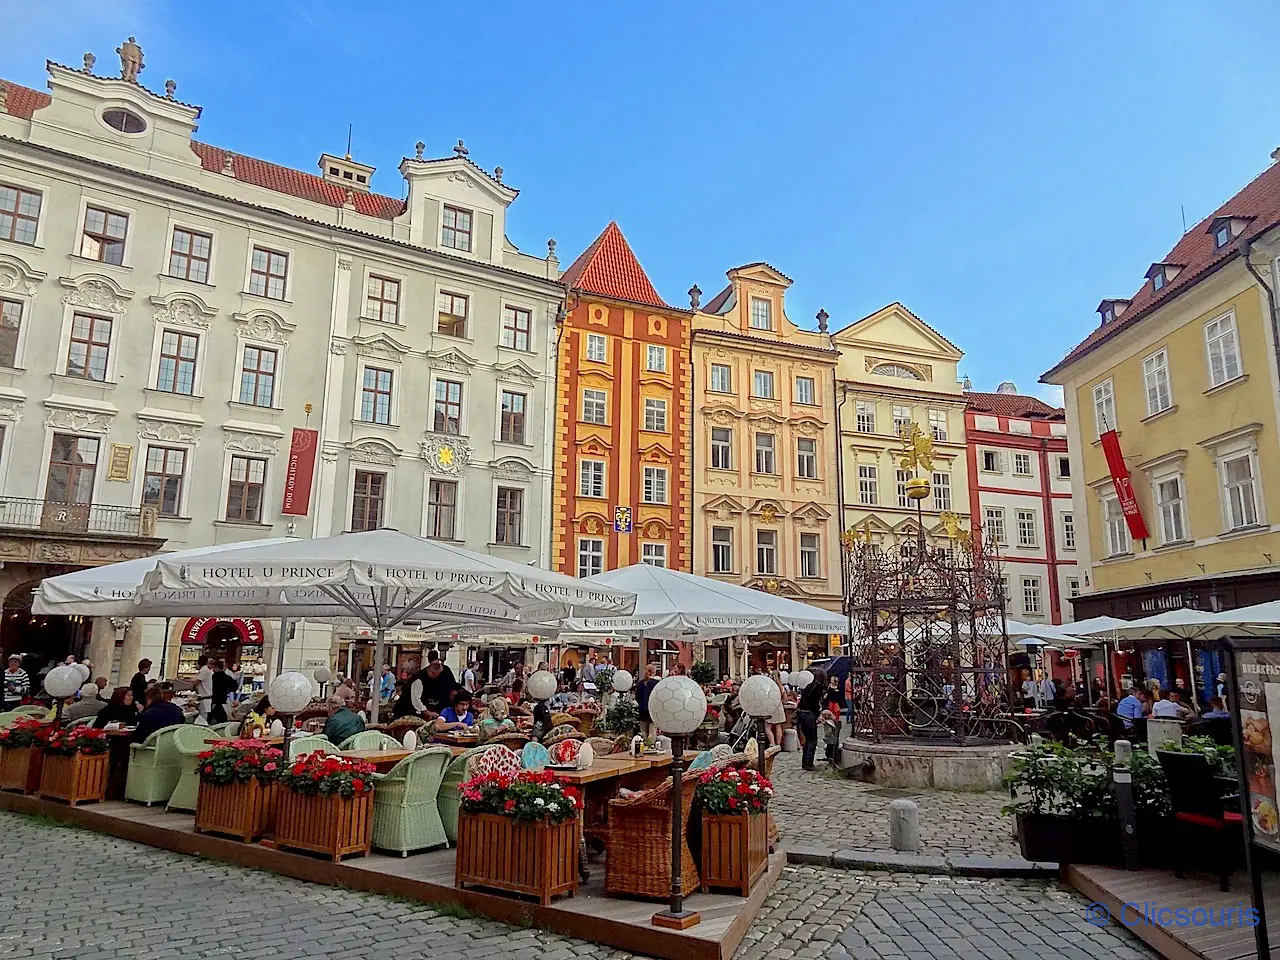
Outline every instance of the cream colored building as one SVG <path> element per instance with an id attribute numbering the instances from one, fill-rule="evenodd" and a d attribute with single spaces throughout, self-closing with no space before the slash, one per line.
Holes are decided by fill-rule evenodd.
<path id="1" fill-rule="evenodd" d="M 2 426 L 0 544 L 6 607 L 4 647 L 28 652 L 38 634 L 22 612 L 32 584 L 48 574 L 134 554 L 283 535 L 320 536 L 384 525 L 442 539 L 523 563 L 548 565 L 555 318 L 562 301 L 557 260 L 523 255 L 506 237 L 506 214 L 518 191 L 472 161 L 462 144 L 433 159 L 420 142 L 386 186 L 396 197 L 372 192 L 374 167 L 326 153 L 316 173 L 293 170 L 196 141 L 200 108 L 101 70 L 87 57 L 83 70 L 48 64 L 49 93 L 0 82 L 0 422 Z M 171 675 L 211 638 L 208 625 L 176 620 L 135 626 L 114 653 L 129 665 L 144 651 Z M 281 512 L 293 429 L 315 430 L 318 447 L 310 500 L 296 516 Z M 213 647 L 249 660 L 275 641 L 275 625 L 234 621 L 214 626 Z M 288 649 L 288 664 L 308 667 L 330 662 L 332 629 L 310 624 Z M 90 653 L 100 667 L 113 653 L 113 627 L 95 623 Z M 67 643 L 83 642 L 84 626 L 68 628 Z"/>

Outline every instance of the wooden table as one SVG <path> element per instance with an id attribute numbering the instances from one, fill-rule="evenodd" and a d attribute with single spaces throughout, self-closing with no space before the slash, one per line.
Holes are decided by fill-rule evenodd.
<path id="1" fill-rule="evenodd" d="M 366 750 L 354 750 L 342 751 L 337 755 L 350 759 L 364 761 L 372 764 L 377 772 L 384 773 L 392 768 L 401 760 L 412 755 L 414 751 L 401 749 L 397 750 L 387 750 L 370 749 Z"/>
<path id="2" fill-rule="evenodd" d="M 480 741 L 478 735 L 472 736 L 460 736 L 445 733 L 433 735 L 429 738 L 429 743 L 431 743 L 453 747 L 459 747 L 469 749 L 479 745 Z"/>

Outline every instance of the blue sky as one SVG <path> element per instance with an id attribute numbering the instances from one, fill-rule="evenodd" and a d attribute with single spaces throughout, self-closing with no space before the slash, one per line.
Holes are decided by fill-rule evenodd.
<path id="1" fill-rule="evenodd" d="M 795 279 L 787 312 L 803 326 L 824 306 L 835 329 L 899 299 L 967 352 L 961 368 L 981 390 L 1009 378 L 1031 393 L 1039 376 L 1098 322 L 1092 308 L 1105 296 L 1128 296 L 1182 232 L 1182 213 L 1192 225 L 1265 167 L 1280 137 L 1275 95 L 1265 67 L 1274 57 L 1274 6 L 1262 0 L 1175 2 L 768 3 L 754 2 L 339 3 L 334 0 L 192 3 L 139 0 L 0 0 L 7 50 L 0 76 L 44 88 L 44 57 L 76 65 L 86 49 L 99 55 L 99 72 L 115 68 L 114 46 L 133 33 L 146 50 L 145 84 L 156 90 L 175 78 L 179 98 L 204 106 L 201 140 L 311 171 L 322 151 L 340 152 L 353 122 L 356 159 L 378 166 L 374 188 L 398 196 L 404 191 L 395 167 L 420 138 L 437 157 L 462 137 L 478 164 L 505 167 L 507 182 L 523 190 L 507 223 L 512 241 L 536 253 L 554 236 L 565 265 L 612 219 L 617 219 L 663 297 L 680 306 L 695 280 L 709 298 L 732 265 L 764 259 Z"/>

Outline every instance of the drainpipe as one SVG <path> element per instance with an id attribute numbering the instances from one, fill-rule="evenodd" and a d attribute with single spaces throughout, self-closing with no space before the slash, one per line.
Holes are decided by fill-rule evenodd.
<path id="1" fill-rule="evenodd" d="M 1250 255 L 1252 251 L 1252 242 L 1242 236 L 1237 242 L 1237 249 L 1246 268 L 1262 287 L 1266 294 L 1269 304 L 1270 321 L 1273 337 L 1273 350 L 1277 367 L 1277 375 L 1280 376 L 1280 313 L 1277 308 L 1277 302 L 1275 293 L 1259 271 L 1250 261 Z"/>
<path id="2" fill-rule="evenodd" d="M 853 642 L 852 614 L 849 608 L 847 592 L 849 576 L 848 557 L 843 545 L 843 534 L 845 530 L 844 461 L 842 435 L 842 415 L 843 407 L 848 398 L 848 389 L 840 390 L 837 369 L 832 368 L 833 394 L 839 393 L 840 398 L 836 406 L 835 429 L 835 441 L 838 518 L 837 541 L 840 558 L 841 580 L 840 589 L 848 623 L 847 650 L 851 655 Z"/>
<path id="3" fill-rule="evenodd" d="M 1051 607 L 1051 624 L 1061 624 L 1060 594 L 1056 540 L 1056 518 L 1054 513 L 1048 451 L 1049 439 L 1041 436 L 1040 440 L 1039 459 L 1041 478 L 1041 488 L 1042 510 L 1044 521 L 1046 555 L 1049 585 L 1049 599 Z"/>

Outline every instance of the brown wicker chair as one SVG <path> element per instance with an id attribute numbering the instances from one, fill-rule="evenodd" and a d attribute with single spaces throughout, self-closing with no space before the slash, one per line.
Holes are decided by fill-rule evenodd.
<path id="1" fill-rule="evenodd" d="M 668 778 L 661 784 L 643 792 L 609 801 L 605 886 L 607 895 L 631 895 L 658 900 L 666 899 L 671 893 L 672 862 L 671 857 L 672 780 Z M 688 834 L 695 783 L 687 780 L 682 786 L 683 834 L 681 848 L 681 883 L 683 894 L 688 895 L 697 889 L 699 882 L 696 864 L 688 845 Z"/>
<path id="2" fill-rule="evenodd" d="M 483 745 L 501 744 L 518 753 L 531 740 L 531 736 L 527 733 L 513 731 L 508 733 L 500 734 L 484 741 Z"/>
<path id="3" fill-rule="evenodd" d="M 573 739 L 584 740 L 585 738 L 575 727 L 567 724 L 558 724 L 550 729 L 547 734 L 542 740 L 543 745 L 549 746 L 566 739 Z"/>
<path id="4" fill-rule="evenodd" d="M 322 732 L 327 722 L 327 717 L 315 717 L 302 722 L 302 729 L 309 734 L 316 734 Z"/>
<path id="5" fill-rule="evenodd" d="M 591 746 L 593 751 L 596 756 L 603 756 L 611 754 L 615 752 L 615 741 L 611 738 L 594 736 L 586 738 L 585 742 Z"/>
<path id="6" fill-rule="evenodd" d="M 579 719 L 570 713 L 564 712 L 554 712 L 551 717 L 553 727 L 567 725 L 571 726 L 576 730 L 580 728 L 580 723 Z"/>

